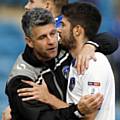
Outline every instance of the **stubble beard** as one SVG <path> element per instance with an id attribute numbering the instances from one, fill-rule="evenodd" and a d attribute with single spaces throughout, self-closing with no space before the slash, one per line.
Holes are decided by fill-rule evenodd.
<path id="1" fill-rule="evenodd" d="M 64 41 L 64 46 L 69 50 L 76 48 L 76 41 L 74 37 L 72 32 L 70 32 L 70 36 L 64 40 L 65 42 Z M 70 31 L 72 31 L 71 29 Z"/>

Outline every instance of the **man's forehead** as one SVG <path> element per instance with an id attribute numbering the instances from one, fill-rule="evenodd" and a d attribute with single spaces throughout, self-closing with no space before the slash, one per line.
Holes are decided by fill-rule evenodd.
<path id="1" fill-rule="evenodd" d="M 56 30 L 56 28 L 54 24 L 46 24 L 48 25 L 38 26 L 33 27 L 33 29 L 32 30 L 36 32 L 40 31 L 38 32 L 42 33 L 48 33 L 54 30 Z"/>
<path id="2" fill-rule="evenodd" d="M 39 2 L 46 2 L 48 0 L 28 0 L 26 1 L 34 2 L 38 1 Z"/>

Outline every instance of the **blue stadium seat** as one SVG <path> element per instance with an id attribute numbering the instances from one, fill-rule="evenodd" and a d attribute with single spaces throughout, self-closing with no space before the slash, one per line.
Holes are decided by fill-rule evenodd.
<path id="1" fill-rule="evenodd" d="M 24 46 L 24 43 L 22 31 L 21 31 L 19 26 L 17 24 L 13 23 L 11 23 L 11 21 L 7 23 L 3 22 L 5 21 L 0 21 L 0 86 L 1 84 L 0 91 L 0 120 L 1 118 L 1 113 L 6 106 L 8 102 L 7 101 L 5 94 L 5 85 L 6 81 L 8 78 L 9 73 L 19 53 L 23 50 Z"/>

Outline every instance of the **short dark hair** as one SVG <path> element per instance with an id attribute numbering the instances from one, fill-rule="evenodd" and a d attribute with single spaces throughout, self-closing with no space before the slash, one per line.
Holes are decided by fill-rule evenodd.
<path id="1" fill-rule="evenodd" d="M 63 6 L 68 4 L 68 0 L 52 0 L 55 7 L 55 9 L 58 13 L 59 15 Z"/>
<path id="2" fill-rule="evenodd" d="M 63 7 L 63 6 L 68 4 L 68 0 L 53 0 L 55 5 L 58 7 L 61 6 L 59 7 Z"/>
<path id="3" fill-rule="evenodd" d="M 80 3 L 76 2 L 77 3 L 72 3 L 64 6 L 62 9 L 61 13 L 66 17 L 67 17 L 67 18 L 73 27 L 79 24 L 80 25 L 85 29 L 85 33 L 88 38 L 91 39 L 95 36 L 98 31 L 99 28 L 101 23 L 102 18 L 100 13 L 99 11 L 95 6 L 95 5 L 88 3 L 84 2 Z"/>
<path id="4" fill-rule="evenodd" d="M 33 8 L 32 10 L 25 12 L 25 13 L 22 18 L 22 27 L 26 36 L 31 37 L 32 37 L 32 31 L 31 31 L 33 27 L 37 26 L 41 26 L 49 24 L 53 23 L 51 24 L 55 24 L 55 21 L 51 13 L 51 12 L 48 11 L 48 10 L 41 8 Z"/>

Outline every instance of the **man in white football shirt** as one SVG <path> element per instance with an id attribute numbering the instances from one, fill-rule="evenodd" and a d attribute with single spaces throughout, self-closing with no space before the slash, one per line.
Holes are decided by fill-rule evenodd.
<path id="1" fill-rule="evenodd" d="M 92 60 L 90 61 L 89 66 L 89 67 L 84 74 L 82 74 L 78 75 L 75 66 L 75 57 L 80 51 L 85 43 L 90 39 L 93 39 L 97 32 L 101 23 L 101 15 L 97 8 L 94 6 L 90 4 L 86 3 L 75 3 L 67 5 L 62 9 L 63 18 L 62 23 L 62 29 L 58 32 L 60 32 L 60 36 L 62 40 L 62 43 L 68 48 L 71 53 L 73 57 L 73 60 L 70 67 L 67 90 L 67 102 L 71 104 L 77 104 L 79 100 L 80 100 L 82 96 L 90 94 L 101 93 L 104 95 L 104 100 L 101 106 L 101 108 L 94 113 L 84 116 L 86 120 L 115 120 L 115 89 L 114 78 L 112 70 L 110 64 L 105 56 L 101 53 L 96 52 L 95 54 L 97 59 L 97 61 L 96 62 Z M 76 115 L 80 115 L 77 111 Z M 79 47 L 77 46 L 81 46 L 81 49 Z"/>

